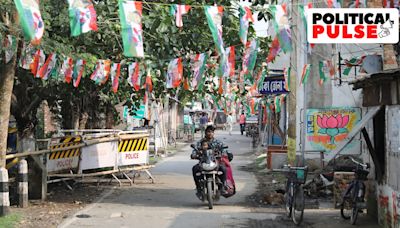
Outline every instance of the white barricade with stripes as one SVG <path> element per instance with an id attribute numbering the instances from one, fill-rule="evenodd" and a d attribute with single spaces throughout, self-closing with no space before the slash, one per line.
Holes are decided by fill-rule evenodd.
<path id="1" fill-rule="evenodd" d="M 68 150 L 64 150 L 56 151 L 59 149 L 79 144 L 82 142 L 82 138 L 79 136 L 64 136 L 66 137 L 57 138 L 53 139 L 50 145 L 50 149 L 53 149 L 54 151 L 46 155 L 47 159 L 46 166 L 48 173 L 53 173 L 57 172 L 68 171 L 72 169 L 77 169 L 79 164 L 80 148 L 72 149 Z"/>

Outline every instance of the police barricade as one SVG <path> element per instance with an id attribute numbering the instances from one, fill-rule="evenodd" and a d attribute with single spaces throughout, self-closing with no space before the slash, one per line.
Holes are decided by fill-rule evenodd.
<path id="1" fill-rule="evenodd" d="M 47 169 L 47 173 L 55 173 L 64 171 L 75 170 L 78 168 L 80 152 L 80 148 L 71 149 L 65 150 L 60 149 L 80 144 L 82 140 L 81 136 L 64 136 L 66 137 L 53 138 L 50 144 L 51 153 L 47 153 L 46 157 L 47 157 L 46 167 Z"/>
<path id="2" fill-rule="evenodd" d="M 55 182 L 58 180 L 72 179 L 97 176 L 110 175 L 122 185 L 118 175 L 125 177 L 132 184 L 137 173 L 141 171 L 146 172 L 154 184 L 154 179 L 149 170 L 152 166 L 149 166 L 149 134 L 145 131 L 127 131 L 105 130 L 78 130 L 77 135 L 73 136 L 67 136 L 54 140 L 57 143 L 49 145 L 52 152 L 47 155 L 47 163 L 48 183 Z M 65 150 L 64 148 L 80 144 L 82 146 L 77 149 Z M 132 177 L 128 177 L 130 173 L 134 173 Z M 63 151 L 57 151 L 58 148 Z"/>

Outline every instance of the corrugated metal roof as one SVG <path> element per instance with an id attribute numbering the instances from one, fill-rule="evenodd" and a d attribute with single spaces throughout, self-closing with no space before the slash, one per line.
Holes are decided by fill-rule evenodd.
<path id="1" fill-rule="evenodd" d="M 349 82 L 349 84 L 353 84 L 353 90 L 354 90 L 368 86 L 372 84 L 373 83 L 381 82 L 395 79 L 396 78 L 400 78 L 400 68 L 395 69 L 385 70 L 380 72 L 367 75 L 365 77 L 359 78 L 353 81 Z"/>

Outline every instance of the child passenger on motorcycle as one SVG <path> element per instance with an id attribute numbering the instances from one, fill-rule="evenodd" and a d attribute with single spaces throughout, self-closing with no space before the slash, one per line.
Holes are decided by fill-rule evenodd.
<path id="1" fill-rule="evenodd" d="M 233 156 L 231 152 L 230 154 L 226 149 L 223 148 L 224 144 L 220 141 L 214 138 L 214 132 L 215 128 L 212 126 L 207 126 L 206 130 L 205 131 L 205 137 L 199 141 L 197 143 L 196 148 L 197 148 L 201 149 L 197 151 L 195 150 L 194 149 L 191 155 L 191 159 L 199 159 L 201 156 L 202 151 L 205 151 L 210 148 L 214 150 L 215 149 L 222 152 L 223 155 L 224 153 L 228 155 L 229 160 L 232 160 Z M 200 181 L 202 177 L 200 176 L 196 176 L 196 173 L 203 171 L 199 163 L 195 165 L 194 165 L 192 169 L 192 173 L 196 187 L 197 193 L 196 191 L 196 195 L 200 198 L 202 194 L 201 193 L 202 190 Z M 226 169 L 225 164 L 224 166 L 222 162 L 220 162 L 218 171 L 221 171 L 222 173 L 219 177 L 221 181 L 224 185 L 225 187 L 226 179 Z M 223 195 L 225 191 L 225 189 L 224 188 L 222 191 Z"/>

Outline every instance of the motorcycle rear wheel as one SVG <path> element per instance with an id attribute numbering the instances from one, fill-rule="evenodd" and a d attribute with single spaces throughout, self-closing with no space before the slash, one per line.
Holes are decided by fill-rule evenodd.
<path id="1" fill-rule="evenodd" d="M 213 195 L 212 185 L 212 181 L 210 180 L 208 180 L 207 183 L 207 195 L 208 205 L 209 209 L 213 209 L 213 199 L 212 195 Z"/>

